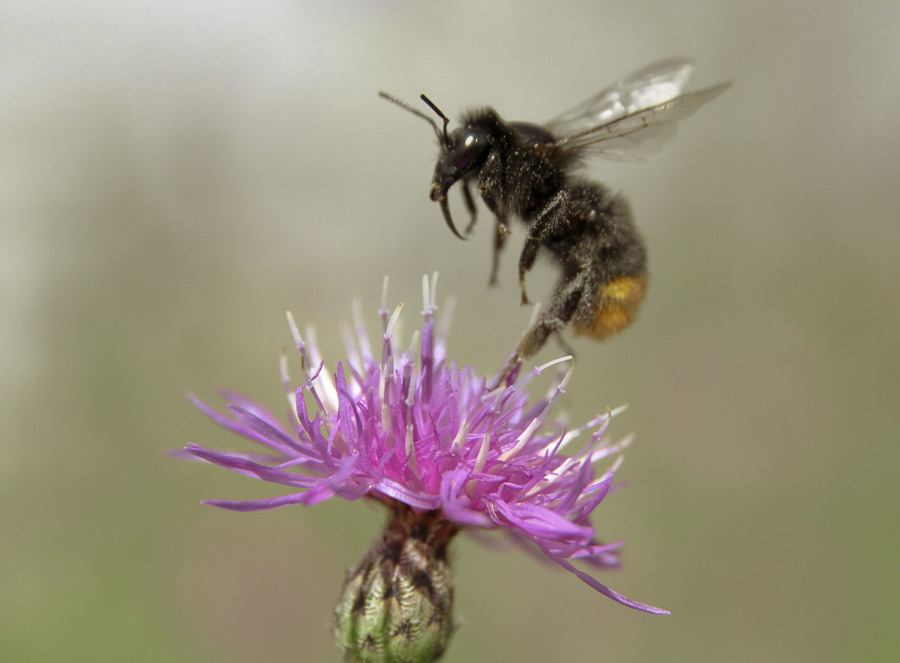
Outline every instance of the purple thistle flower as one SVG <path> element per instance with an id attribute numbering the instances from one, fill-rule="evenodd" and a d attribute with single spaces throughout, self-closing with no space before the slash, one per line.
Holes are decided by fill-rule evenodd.
<path id="1" fill-rule="evenodd" d="M 446 330 L 435 330 L 434 284 L 425 279 L 423 286 L 425 302 L 418 363 L 415 351 L 420 332 L 415 333 L 408 352 L 397 348 L 394 331 L 401 307 L 391 313 L 382 305 L 383 336 L 379 356 L 374 355 L 358 315 L 355 336 L 348 334 L 348 362 L 338 364 L 333 378 L 327 373 L 314 341 L 304 343 L 290 314 L 289 320 L 306 379 L 295 389 L 282 362 L 283 382 L 288 395 L 290 424 L 286 426 L 260 405 L 232 392 L 223 392 L 229 417 L 192 396 L 193 403 L 217 424 L 264 447 L 266 453 L 217 452 L 191 442 L 185 452 L 241 474 L 288 487 L 288 493 L 277 497 L 247 501 L 211 500 L 203 503 L 238 511 L 254 511 L 294 504 L 312 505 L 336 496 L 350 500 L 366 497 L 416 513 L 437 512 L 447 527 L 505 530 L 520 542 L 533 544 L 543 555 L 609 598 L 629 607 L 660 615 L 668 611 L 631 600 L 615 592 L 572 563 L 581 562 L 597 568 L 618 567 L 620 542 L 599 544 L 588 518 L 608 492 L 627 440 L 611 444 L 603 434 L 616 411 L 610 411 L 573 430 L 548 418 L 552 406 L 564 391 L 571 374 L 571 357 L 544 364 L 520 378 L 516 369 L 496 387 L 467 367 L 460 368 L 446 359 Z M 548 395 L 532 403 L 524 385 L 549 367 L 568 361 L 568 370 L 558 374 Z M 564 455 L 578 436 L 593 431 L 586 443 L 572 455 Z M 594 464 L 610 457 L 612 466 L 598 476 Z"/>

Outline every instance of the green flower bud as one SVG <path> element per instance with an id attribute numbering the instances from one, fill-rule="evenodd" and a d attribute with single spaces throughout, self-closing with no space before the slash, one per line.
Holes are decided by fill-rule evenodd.
<path id="1" fill-rule="evenodd" d="M 336 610 L 336 640 L 348 663 L 430 663 L 442 657 L 453 631 L 453 586 L 446 548 L 459 527 L 441 517 L 439 511 L 417 512 L 404 504 L 394 502 L 389 520 L 380 538 L 347 577 Z"/>

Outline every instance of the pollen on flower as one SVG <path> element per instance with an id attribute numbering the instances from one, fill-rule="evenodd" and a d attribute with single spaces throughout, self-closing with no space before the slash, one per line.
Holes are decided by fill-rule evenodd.
<path id="1" fill-rule="evenodd" d="M 253 511 L 295 504 L 312 505 L 336 496 L 349 500 L 364 498 L 384 503 L 404 524 L 415 520 L 414 514 L 434 514 L 446 545 L 457 530 L 467 528 L 499 530 L 530 546 L 601 593 L 626 606 L 661 615 L 667 611 L 624 598 L 572 563 L 576 561 L 598 569 L 618 566 L 621 542 L 600 543 L 588 518 L 608 493 L 629 438 L 615 443 L 605 435 L 610 422 L 622 409 L 611 410 L 572 430 L 560 419 L 551 419 L 551 410 L 567 386 L 573 368 L 569 356 L 523 372 L 516 368 L 506 376 L 488 378 L 448 360 L 446 325 L 436 325 L 435 279 L 423 279 L 423 325 L 404 346 L 396 334 L 403 306 L 388 309 L 384 295 L 381 308 L 381 344 L 371 344 L 358 304 L 354 307 L 353 330 L 344 329 L 348 358 L 328 371 L 311 328 L 302 337 L 293 316 L 287 315 L 303 376 L 297 385 L 290 377 L 287 358 L 281 358 L 282 380 L 290 409 L 286 424 L 251 399 L 226 391 L 226 414 L 191 396 L 191 400 L 214 422 L 262 447 L 262 453 L 219 452 L 191 442 L 185 452 L 233 471 L 284 487 L 284 494 L 259 500 L 211 500 L 205 503 L 236 511 Z M 556 372 L 550 389 L 543 397 L 532 398 L 527 389 L 534 376 Z M 598 474 L 594 465 L 605 461 L 609 467 Z M 588 438 L 580 447 L 570 450 L 578 438 Z"/>

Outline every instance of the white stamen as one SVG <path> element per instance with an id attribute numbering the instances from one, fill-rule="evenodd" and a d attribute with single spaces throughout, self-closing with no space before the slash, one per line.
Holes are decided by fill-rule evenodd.
<path id="1" fill-rule="evenodd" d="M 383 431 L 389 431 L 391 426 L 390 405 L 387 400 L 387 380 L 393 381 L 394 360 L 393 353 L 394 329 L 403 307 L 402 303 L 396 307 L 385 327 L 379 383 L 379 398 L 382 407 L 381 418 Z"/>
<path id="2" fill-rule="evenodd" d="M 361 298 L 357 297 L 353 297 L 351 304 L 352 319 L 355 329 L 364 328 L 364 323 Z"/>
<path id="3" fill-rule="evenodd" d="M 630 403 L 625 403 L 613 409 L 607 409 L 607 414 L 603 416 L 611 419 L 611 418 L 620 414 L 626 410 L 630 407 Z"/>
<path id="4" fill-rule="evenodd" d="M 548 401 L 542 412 L 533 420 L 529 424 L 525 431 L 519 436 L 514 447 L 505 452 L 500 456 L 500 460 L 507 461 L 519 453 L 528 443 L 539 425 L 543 424 L 558 395 L 563 392 L 573 372 L 573 357 L 569 355 L 551 361 L 534 369 L 539 373 L 557 364 L 567 361 L 571 362 L 566 373 L 560 381 L 550 389 L 547 397 Z M 562 445 L 568 441 L 564 435 Z M 521 381 L 527 380 L 529 376 L 524 376 Z M 557 442 L 554 441 L 551 446 Z"/>
<path id="5" fill-rule="evenodd" d="M 362 362 L 358 347 L 357 341 L 350 326 L 344 323 L 339 323 L 339 331 L 342 337 L 347 353 L 347 364 L 362 374 Z"/>
<path id="6" fill-rule="evenodd" d="M 431 309 L 436 309 L 436 296 L 438 277 L 438 272 L 436 271 L 432 273 L 431 292 L 431 298 L 429 304 Z"/>
<path id="7" fill-rule="evenodd" d="M 336 387 L 330 375 L 324 367 L 321 370 L 313 381 L 313 385 L 321 395 L 322 400 L 322 404 L 328 414 L 333 414 L 337 413 L 339 405 L 339 400 Z M 310 355 L 310 365 L 307 369 L 308 375 L 311 377 L 316 374 L 318 367 L 322 362 L 317 343 L 315 329 L 311 325 L 307 327 L 306 335 L 309 340 L 308 347 Z"/>
<path id="8" fill-rule="evenodd" d="M 465 442 L 469 428 L 469 422 L 467 419 L 463 421 L 461 426 L 451 445 L 450 452 L 458 452 Z"/>
<path id="9" fill-rule="evenodd" d="M 575 457 L 566 458 L 560 466 L 555 471 L 544 478 L 528 491 L 524 497 L 529 498 L 551 486 L 568 472 L 573 465 L 585 463 L 592 465 L 598 461 L 615 453 L 620 454 L 614 463 L 599 479 L 588 486 L 585 491 L 604 479 L 610 472 L 615 472 L 624 460 L 622 453 L 633 440 L 635 435 L 631 434 L 614 444 L 602 447 L 591 452 L 586 460 Z"/>
<path id="10" fill-rule="evenodd" d="M 528 491 L 524 497 L 526 499 L 531 497 L 551 486 L 562 477 L 564 476 L 569 469 L 575 463 L 575 459 L 570 457 L 565 459 L 561 466 L 552 473 L 547 475 Z"/>
<path id="11" fill-rule="evenodd" d="M 290 381 L 291 382 L 289 373 L 288 360 L 286 352 L 287 351 L 283 351 L 280 357 L 279 364 L 280 372 L 283 384 L 290 385 Z"/>
<path id="12" fill-rule="evenodd" d="M 361 360 L 366 360 L 370 359 L 372 355 L 363 313 L 361 300 L 355 297 L 352 302 L 352 314 L 353 324 L 356 334 L 355 341 L 359 348 Z"/>
<path id="13" fill-rule="evenodd" d="M 298 327 L 292 314 L 289 310 L 286 314 L 290 329 L 295 342 L 295 344 L 298 350 L 302 350 L 305 346 L 300 334 Z"/>
<path id="14" fill-rule="evenodd" d="M 483 436 L 482 444 L 477 457 L 473 472 L 481 472 L 485 465 L 490 443 L 490 429 Z"/>
<path id="15" fill-rule="evenodd" d="M 294 423 L 300 424 L 299 417 L 297 413 L 297 403 L 296 401 L 297 395 L 292 385 L 289 373 L 288 359 L 286 351 L 283 351 L 280 358 L 279 365 L 282 382 L 285 390 L 285 394 L 288 404 L 288 409 L 291 414 Z"/>
<path id="16" fill-rule="evenodd" d="M 396 324 L 400 314 L 404 305 L 402 302 L 396 308 L 391 316 L 389 321 L 385 330 L 385 337 L 393 337 L 393 329 Z"/>
<path id="17" fill-rule="evenodd" d="M 557 448 L 555 440 L 536 453 L 544 453 L 552 448 L 556 448 L 558 453 L 567 447 L 569 443 L 581 435 L 590 428 L 597 426 L 601 429 L 605 428 L 608 422 L 611 418 L 620 414 L 628 408 L 630 404 L 625 404 L 613 409 L 607 409 L 606 413 L 596 417 L 582 426 L 572 430 L 567 431 L 564 435 L 562 441 Z M 596 437 L 598 432 L 592 434 Z"/>
<path id="18" fill-rule="evenodd" d="M 536 371 L 541 372 L 555 365 L 568 361 L 571 361 L 575 358 L 571 355 L 567 355 L 545 363 L 537 367 Z M 572 371 L 569 369 L 563 379 L 559 384 L 559 387 L 564 387 L 571 375 Z"/>
<path id="19" fill-rule="evenodd" d="M 407 356 L 410 363 L 414 363 L 414 362 L 419 341 L 420 334 L 419 330 L 415 330 L 412 335 L 412 336 Z"/>
<path id="20" fill-rule="evenodd" d="M 519 377 L 515 384 L 518 389 L 536 375 L 555 365 L 568 361 L 570 364 L 563 378 L 558 384 L 551 386 L 549 393 L 552 395 L 555 391 L 562 392 L 570 379 L 574 369 L 574 355 L 566 355 L 541 365 Z"/>
<path id="21" fill-rule="evenodd" d="M 418 472 L 414 441 L 413 427 L 412 423 L 407 425 L 405 444 L 405 449 L 407 457 L 407 463 L 409 467 L 417 477 L 419 476 Z"/>
<path id="22" fill-rule="evenodd" d="M 450 296 L 445 302 L 442 313 L 439 320 L 439 327 L 442 333 L 446 334 L 447 330 L 449 330 L 456 304 L 456 298 Z"/>
<path id="23" fill-rule="evenodd" d="M 613 465 L 613 466 L 608 469 L 606 474 L 614 474 L 619 468 L 624 461 L 624 456 L 620 455 L 616 460 Z"/>
<path id="24" fill-rule="evenodd" d="M 386 433 L 390 430 L 391 426 L 390 409 L 385 397 L 387 376 L 386 375 L 390 369 L 382 366 L 379 379 L 379 401 L 381 404 L 381 423 L 382 431 Z"/>
<path id="25" fill-rule="evenodd" d="M 575 501 L 576 505 L 583 503 L 586 499 L 591 499 L 596 490 L 600 485 L 609 480 L 610 476 L 615 474 L 620 466 L 624 459 L 624 456 L 619 456 L 613 465 L 601 476 L 583 489 L 581 494 Z"/>
<path id="26" fill-rule="evenodd" d="M 613 453 L 622 453 L 633 441 L 635 437 L 635 433 L 630 433 L 618 442 L 603 449 L 609 452 L 603 455 L 610 455 Z"/>
<path id="27" fill-rule="evenodd" d="M 537 418 L 532 421 L 519 437 L 514 447 L 503 453 L 498 459 L 502 461 L 507 461 L 516 455 L 525 447 L 532 437 L 540 422 Z"/>

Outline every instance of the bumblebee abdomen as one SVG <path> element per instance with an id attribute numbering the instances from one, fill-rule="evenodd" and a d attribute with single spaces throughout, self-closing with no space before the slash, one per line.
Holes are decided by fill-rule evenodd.
<path id="1" fill-rule="evenodd" d="M 624 329 L 632 323 L 643 300 L 647 284 L 647 278 L 645 274 L 634 276 L 625 276 L 616 278 L 600 285 L 596 293 L 595 303 L 592 309 L 576 317 L 573 327 L 576 334 L 585 334 L 597 340 L 601 340 L 608 336 Z"/>

